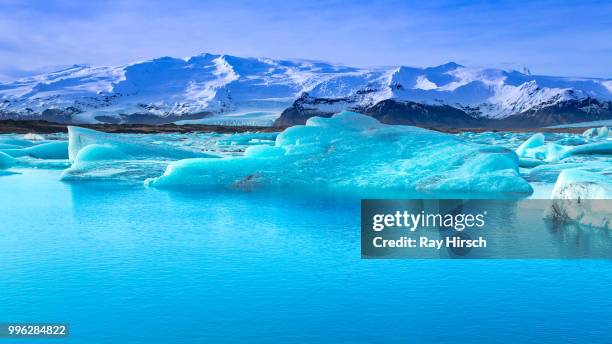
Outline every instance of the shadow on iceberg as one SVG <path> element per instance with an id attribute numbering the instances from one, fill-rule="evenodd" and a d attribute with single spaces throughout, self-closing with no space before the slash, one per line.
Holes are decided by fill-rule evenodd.
<path id="1" fill-rule="evenodd" d="M 274 146 L 254 146 L 247 149 L 243 157 L 229 157 L 218 159 L 186 159 L 170 163 L 162 176 L 145 180 L 146 185 L 159 188 L 228 187 L 243 189 L 264 188 L 317 189 L 324 188 L 338 190 L 375 190 L 383 192 L 415 192 L 428 194 L 461 193 L 526 195 L 532 192 L 531 186 L 519 175 L 518 158 L 515 152 L 501 147 L 471 143 L 456 136 L 409 126 L 396 126 L 382 124 L 371 117 L 352 112 L 345 111 L 328 118 L 314 117 L 309 119 L 305 125 L 288 128 L 277 136 Z"/>

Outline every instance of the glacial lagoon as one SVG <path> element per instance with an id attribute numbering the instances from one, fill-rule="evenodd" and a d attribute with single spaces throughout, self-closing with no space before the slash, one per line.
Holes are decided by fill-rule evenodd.
<path id="1" fill-rule="evenodd" d="M 422 342 L 531 342 L 606 343 L 609 339 L 612 299 L 608 296 L 612 275 L 611 260 L 364 260 L 360 258 L 360 197 L 404 197 L 552 198 L 561 171 L 570 170 L 565 194 L 575 192 L 570 181 L 588 179 L 589 191 L 603 196 L 611 188 L 612 156 L 604 150 L 610 139 L 595 133 L 585 135 L 494 132 L 451 135 L 421 131 L 381 128 L 369 122 L 353 131 L 340 130 L 324 120 L 306 133 L 295 131 L 279 136 L 273 133 L 219 134 L 104 134 L 73 128 L 71 145 L 66 134 L 0 136 L 1 246 L 0 317 L 13 321 L 70 323 L 71 336 L 65 341 L 77 343 L 250 342 L 377 342 L 406 343 L 418 338 Z M 585 153 L 585 144 L 601 150 Z M 354 139 L 367 138 L 367 147 Z"/>

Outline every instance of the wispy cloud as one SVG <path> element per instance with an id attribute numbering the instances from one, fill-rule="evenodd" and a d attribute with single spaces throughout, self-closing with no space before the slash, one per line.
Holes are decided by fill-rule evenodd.
<path id="1" fill-rule="evenodd" d="M 213 52 L 252 56 L 312 58 L 362 66 L 373 65 L 405 65 L 424 66 L 440 64 L 453 60 L 463 64 L 494 67 L 527 66 L 535 73 L 611 77 L 612 73 L 612 23 L 609 15 L 612 11 L 612 3 L 596 1 L 506 1 L 484 2 L 455 1 L 427 2 L 413 1 L 321 1 L 297 2 L 252 0 L 248 1 L 197 1 L 193 0 L 147 1 L 142 0 L 81 2 L 71 1 L 36 1 L 28 2 L 0 0 L 0 74 L 9 74 L 13 71 L 34 70 L 43 66 L 88 63 L 99 65 L 128 63 L 132 61 L 167 55 L 187 56 L 205 52 Z"/>

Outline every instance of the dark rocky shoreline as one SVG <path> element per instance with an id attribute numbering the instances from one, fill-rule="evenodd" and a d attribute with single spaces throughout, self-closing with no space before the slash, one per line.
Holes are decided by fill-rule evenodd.
<path id="1" fill-rule="evenodd" d="M 206 125 L 198 124 L 177 125 L 172 123 L 159 125 L 147 124 L 78 124 L 77 126 L 110 133 L 181 133 L 204 132 L 227 133 L 260 132 L 274 132 L 280 130 L 277 128 L 269 127 L 247 126 Z M 0 133 L 17 133 L 21 134 L 30 133 L 47 134 L 52 133 L 67 132 L 67 128 L 68 124 L 57 123 L 38 120 L 0 120 Z"/>
<path id="2" fill-rule="evenodd" d="M 287 127 L 240 126 L 214 125 L 190 124 L 186 125 L 166 124 L 159 125 L 143 124 L 83 124 L 78 126 L 111 133 L 142 133 L 146 134 L 161 133 L 189 133 L 198 132 L 231 133 L 258 132 L 272 132 L 281 131 Z M 52 133 L 67 132 L 67 124 L 56 123 L 38 120 L 0 120 L 0 134 L 12 133 L 21 134 L 30 133 L 47 134 Z M 481 128 L 477 127 L 471 128 L 439 128 L 427 126 L 423 126 L 424 128 L 449 133 L 472 132 L 499 131 L 526 132 L 554 132 L 581 133 L 587 128 L 562 128 L 558 129 L 546 128 L 515 128 L 501 129 Z"/>

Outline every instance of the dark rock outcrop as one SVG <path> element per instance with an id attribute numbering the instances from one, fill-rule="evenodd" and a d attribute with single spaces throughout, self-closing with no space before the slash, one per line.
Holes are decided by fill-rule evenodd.
<path id="1" fill-rule="evenodd" d="M 430 105 L 413 102 L 403 102 L 392 100 L 384 100 L 374 105 L 366 108 L 362 112 L 371 116 L 383 123 L 390 124 L 396 124 L 429 127 L 447 128 L 460 127 L 473 127 L 478 125 L 479 120 L 470 116 L 462 110 L 446 105 Z"/>
<path id="2" fill-rule="evenodd" d="M 473 112 L 447 105 L 432 105 L 413 102 L 388 99 L 364 108 L 347 107 L 343 109 L 359 112 L 373 117 L 385 124 L 411 125 L 432 128 L 480 128 L 503 129 L 544 127 L 562 124 L 612 119 L 612 103 L 589 98 L 584 99 L 564 101 L 530 110 L 501 119 L 492 119 L 475 116 Z M 321 105 L 341 105 L 340 102 L 351 104 L 345 99 L 336 99 L 332 100 L 312 98 L 304 95 L 290 107 L 286 109 L 274 123 L 275 127 L 286 127 L 305 123 L 308 118 L 315 116 L 330 117 L 334 113 L 317 110 Z"/>
<path id="3" fill-rule="evenodd" d="M 323 105 L 332 105 L 342 103 L 340 102 L 346 103 L 347 99 L 334 99 L 314 98 L 309 96 L 308 93 L 303 93 L 293 104 L 293 105 L 282 112 L 279 118 L 275 120 L 273 127 L 282 128 L 297 125 L 301 125 L 305 124 L 308 118 L 316 116 L 323 117 L 331 117 L 335 112 L 323 112 L 317 108 Z"/>
<path id="4" fill-rule="evenodd" d="M 490 126 L 501 128 L 533 128 L 592 121 L 605 120 L 612 119 L 612 101 L 605 102 L 590 98 L 584 99 L 565 101 L 552 105 L 535 109 L 529 111 L 514 115 L 495 121 L 491 121 Z"/>

